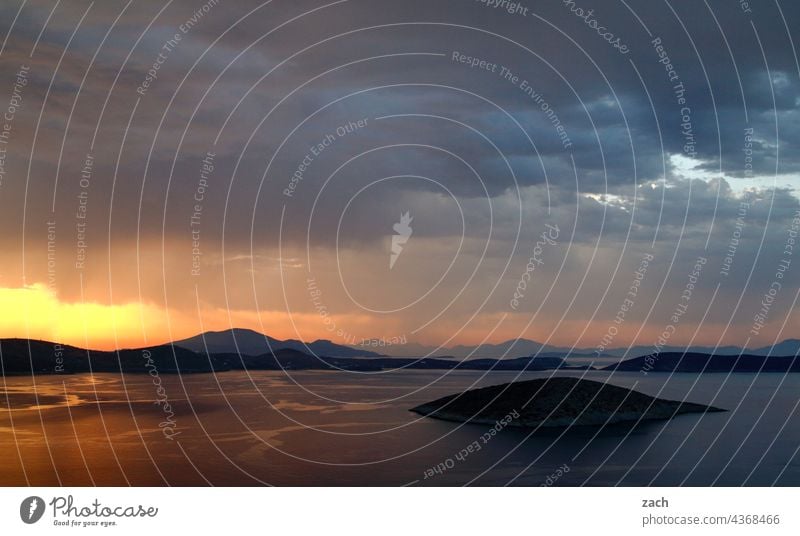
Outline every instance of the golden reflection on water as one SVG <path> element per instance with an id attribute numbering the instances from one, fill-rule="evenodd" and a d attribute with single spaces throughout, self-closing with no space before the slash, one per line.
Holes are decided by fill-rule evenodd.
<path id="1" fill-rule="evenodd" d="M 419 417 L 408 408 L 468 388 L 512 381 L 517 374 L 496 373 L 484 378 L 474 373 L 453 373 L 442 379 L 437 372 L 416 371 L 393 375 L 353 376 L 315 371 L 294 372 L 291 379 L 278 372 L 162 375 L 160 384 L 173 410 L 177 434 L 170 440 L 161 430 L 166 417 L 153 378 L 144 374 L 122 376 L 109 374 L 1 378 L 0 393 L 0 485 L 281 485 L 400 485 L 421 479 L 423 472 L 477 440 L 486 427 L 443 422 Z M 620 445 L 620 438 L 610 433 L 600 435 L 585 449 L 588 435 L 566 438 L 553 447 L 553 436 L 527 439 L 524 430 L 499 434 L 478 454 L 431 484 L 462 485 L 491 467 L 481 483 L 504 484 L 522 469 L 526 472 L 517 483 L 535 485 L 566 457 L 581 454 L 571 465 L 570 478 L 580 479 L 596 473 L 592 483 L 614 485 L 622 475 L 629 474 L 629 484 L 644 485 L 667 463 L 660 485 L 676 485 L 697 463 L 700 456 L 720 432 L 727 440 L 718 442 L 693 475 L 692 485 L 702 485 L 716 478 L 722 465 L 743 445 L 728 481 L 737 486 L 752 467 L 765 451 L 763 437 L 775 442 L 750 483 L 771 484 L 780 470 L 785 483 L 800 483 L 800 466 L 788 462 L 800 441 L 796 404 L 800 375 L 760 375 L 751 390 L 752 375 L 706 375 L 694 389 L 695 375 L 675 375 L 666 385 L 657 378 L 614 374 L 615 384 L 637 384 L 640 391 L 680 400 L 692 388 L 690 399 L 706 404 L 725 381 L 717 406 L 733 407 L 745 400 L 737 412 L 679 417 L 670 422 L 637 430 Z M 628 474 L 628 464 L 646 451 L 648 459 Z M 769 406 L 769 418 L 761 418 L 762 409 Z M 681 446 L 689 435 L 691 446 Z"/>

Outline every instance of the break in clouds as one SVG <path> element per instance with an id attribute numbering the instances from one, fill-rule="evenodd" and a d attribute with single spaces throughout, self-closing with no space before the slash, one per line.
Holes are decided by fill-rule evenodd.
<path id="1" fill-rule="evenodd" d="M 578 2 L 407 1 L 195 2 L 6 2 L 0 8 L 2 43 L 1 215 L 4 289 L 44 285 L 63 303 L 142 304 L 169 311 L 181 335 L 196 333 L 200 316 L 216 328 L 238 323 L 297 338 L 337 338 L 322 321 L 320 302 L 345 333 L 366 337 L 401 335 L 428 344 L 494 341 L 521 336 L 557 344 L 593 347 L 615 319 L 644 256 L 654 258 L 616 342 L 651 345 L 669 321 L 699 257 L 705 260 L 673 342 L 764 345 L 789 335 L 780 331 L 792 314 L 798 287 L 793 246 L 798 214 L 800 68 L 789 33 L 800 9 L 788 1 L 744 9 L 734 2 L 611 2 L 592 7 Z M 558 237 L 541 245 L 541 234 L 557 226 Z M 258 326 L 261 313 L 273 324 Z"/>

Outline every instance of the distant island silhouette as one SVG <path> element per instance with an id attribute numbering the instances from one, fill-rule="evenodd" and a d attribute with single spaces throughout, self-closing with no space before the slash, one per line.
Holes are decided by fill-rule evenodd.
<path id="1" fill-rule="evenodd" d="M 796 356 L 768 356 L 745 354 L 732 356 L 726 355 L 714 355 L 691 352 L 664 352 L 656 354 L 649 354 L 603 367 L 604 371 L 680 372 L 694 373 L 733 372 L 751 373 L 758 372 L 800 372 L 800 358 Z"/>

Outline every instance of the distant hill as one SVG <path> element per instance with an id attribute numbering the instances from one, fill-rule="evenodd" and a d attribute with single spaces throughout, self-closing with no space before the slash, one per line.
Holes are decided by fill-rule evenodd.
<path id="1" fill-rule="evenodd" d="M 325 341 L 312 343 L 319 351 L 319 355 L 311 355 L 299 349 L 274 344 L 272 352 L 261 352 L 252 334 L 264 340 L 263 335 L 243 330 L 246 337 L 234 339 L 240 346 L 239 351 L 228 351 L 226 338 L 235 336 L 227 332 L 206 334 L 208 353 L 170 344 L 137 349 L 125 349 L 117 351 L 95 351 L 44 341 L 21 339 L 0 339 L 0 375 L 102 372 L 163 373 L 186 373 L 219 372 L 231 370 L 333 370 L 374 371 L 400 368 L 442 370 L 504 370 L 508 371 L 574 369 L 569 359 L 552 353 L 506 359 L 480 358 L 475 359 L 388 357 L 375 354 L 366 357 L 340 357 L 329 355 L 348 348 Z M 607 366 L 601 370 L 661 372 L 800 372 L 800 359 L 792 355 L 786 356 L 743 354 L 734 356 L 691 352 L 664 352 L 657 354 L 647 354 Z M 792 341 L 787 341 L 786 347 L 792 348 Z M 359 355 L 360 350 L 349 349 Z"/>
<path id="2" fill-rule="evenodd" d="M 792 356 L 797 355 L 800 351 L 800 340 L 796 339 L 787 339 L 772 346 L 768 346 L 756 349 L 751 352 L 747 352 L 757 355 L 765 355 Z"/>
<path id="3" fill-rule="evenodd" d="M 391 357 L 420 357 L 427 356 L 438 359 L 515 359 L 533 356 L 560 358 L 577 358 L 610 357 L 629 358 L 652 354 L 653 346 L 641 346 L 610 348 L 598 356 L 593 348 L 572 348 L 545 344 L 529 339 L 521 338 L 508 340 L 497 344 L 459 345 L 448 347 L 429 346 L 411 342 L 383 346 L 377 349 Z M 255 356 L 281 349 L 291 349 L 322 357 L 388 357 L 375 351 L 375 346 L 362 345 L 350 346 L 337 344 L 327 340 L 318 340 L 308 343 L 293 339 L 279 340 L 249 329 L 236 328 L 225 331 L 209 332 L 173 343 L 178 346 L 200 353 L 239 353 Z M 661 349 L 662 353 L 681 353 L 685 351 L 691 353 L 735 356 L 744 353 L 763 356 L 768 355 L 791 356 L 800 352 L 800 339 L 788 339 L 774 345 L 749 350 L 736 346 L 694 346 L 686 348 L 678 346 L 666 346 Z"/>
<path id="4" fill-rule="evenodd" d="M 371 351 L 337 344 L 327 340 L 318 340 L 308 343 L 293 339 L 285 340 L 276 339 L 249 329 L 236 328 L 228 330 L 215 332 L 208 332 L 186 339 L 175 341 L 174 345 L 200 353 L 239 353 L 252 356 L 256 356 L 280 350 L 288 349 L 323 357 L 381 357 L 381 354 Z"/>
<path id="5" fill-rule="evenodd" d="M 693 373 L 706 372 L 710 373 L 717 372 L 800 372 L 800 359 L 793 356 L 766 356 L 747 354 L 743 354 L 739 356 L 715 355 L 700 353 L 666 352 L 666 353 L 650 354 L 627 360 L 606 367 L 601 370 L 614 371 L 676 372 L 689 372 Z"/>
<path id="6" fill-rule="evenodd" d="M 96 372 L 153 374 L 219 372 L 234 370 L 329 370 L 374 371 L 403 368 L 437 370 L 463 369 L 468 370 L 547 370 L 559 368 L 564 364 L 560 358 L 522 358 L 510 360 L 478 359 L 472 360 L 391 358 L 387 357 L 356 358 L 315 356 L 290 348 L 283 348 L 259 355 L 231 352 L 197 352 L 170 344 L 146 348 L 115 351 L 95 351 L 44 341 L 20 339 L 0 339 L 0 375 L 61 374 Z"/>

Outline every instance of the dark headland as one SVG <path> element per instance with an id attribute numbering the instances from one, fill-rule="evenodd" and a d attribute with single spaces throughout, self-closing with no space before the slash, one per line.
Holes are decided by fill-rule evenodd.
<path id="1" fill-rule="evenodd" d="M 563 359 L 528 357 L 507 360 L 481 359 L 459 361 L 445 358 L 406 358 L 372 357 L 350 358 L 334 357 L 323 354 L 311 355 L 292 348 L 282 348 L 260 354 L 197 352 L 172 344 L 114 351 L 91 350 L 45 341 L 22 339 L 0 339 L 0 375 L 25 375 L 68 374 L 94 372 L 117 373 L 204 373 L 237 370 L 342 370 L 368 372 L 403 368 L 429 370 L 477 370 L 540 371 L 563 367 Z"/>
<path id="2" fill-rule="evenodd" d="M 442 420 L 483 424 L 494 424 L 510 415 L 520 415 L 509 421 L 507 426 L 531 428 L 539 427 L 594 426 L 618 423 L 670 419 L 681 414 L 726 411 L 721 409 L 694 403 L 666 400 L 652 397 L 639 392 L 605 383 L 568 377 L 560 377 L 517 382 L 481 388 L 447 396 L 409 410 L 421 415 Z"/>

